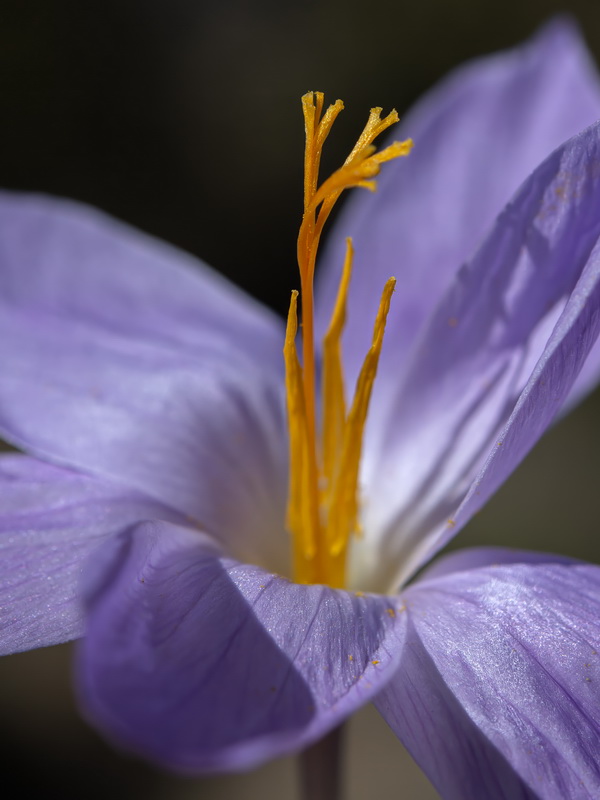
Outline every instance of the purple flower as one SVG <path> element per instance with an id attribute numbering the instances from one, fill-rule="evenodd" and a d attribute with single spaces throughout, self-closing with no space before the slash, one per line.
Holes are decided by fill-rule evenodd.
<path id="1" fill-rule="evenodd" d="M 371 699 L 445 798 L 593 798 L 600 793 L 600 568 L 553 556 L 496 549 L 461 551 L 441 559 L 406 589 L 407 581 L 446 544 L 501 484 L 560 412 L 596 383 L 600 369 L 600 137 L 600 123 L 577 132 L 600 116 L 600 84 L 577 35 L 566 23 L 554 23 L 523 48 L 466 65 L 430 94 L 402 124 L 416 142 L 412 155 L 385 168 L 376 198 L 361 192 L 338 222 L 317 287 L 316 332 L 325 334 L 339 284 L 345 235 L 353 235 L 356 253 L 343 345 L 346 380 L 353 386 L 368 348 L 384 282 L 393 271 L 398 277 L 365 432 L 361 465 L 361 536 L 351 541 L 345 590 L 290 582 L 290 545 L 285 523 L 288 464 L 281 321 L 194 260 L 68 201 L 6 194 L 0 200 L 0 426 L 3 437 L 32 455 L 4 455 L 0 461 L 1 637 L 3 653 L 64 642 L 84 633 L 79 585 L 85 596 L 86 635 L 78 654 L 78 686 L 85 713 L 115 742 L 162 764 L 186 772 L 241 769 L 314 742 Z"/>

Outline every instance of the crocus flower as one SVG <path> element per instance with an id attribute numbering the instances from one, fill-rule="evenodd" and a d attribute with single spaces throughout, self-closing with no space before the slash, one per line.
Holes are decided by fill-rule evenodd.
<path id="1" fill-rule="evenodd" d="M 334 374 L 354 386 L 367 352 L 380 359 L 367 419 L 356 424 L 361 437 L 360 495 L 355 482 L 336 511 L 353 517 L 343 566 L 314 572 L 337 586 L 312 581 L 309 565 L 294 582 L 285 516 L 289 484 L 294 497 L 288 517 L 302 561 L 334 553 L 337 533 L 323 545 L 306 519 L 322 487 L 306 489 L 310 469 L 289 463 L 282 321 L 192 259 L 73 202 L 8 193 L 0 201 L 0 431 L 24 453 L 0 459 L 1 639 L 4 654 L 81 637 L 77 666 L 78 690 L 85 713 L 113 742 L 168 767 L 191 773 L 242 769 L 315 742 L 371 699 L 445 798 L 592 798 L 600 795 L 600 568 L 555 556 L 494 549 L 459 551 L 440 560 L 411 584 L 407 583 L 461 528 L 512 471 L 560 411 L 596 383 L 600 360 L 600 136 L 600 105 L 599 82 L 575 31 L 559 21 L 521 49 L 472 63 L 453 74 L 407 117 L 402 128 L 415 139 L 414 153 L 385 167 L 376 197 L 361 191 L 337 223 L 316 289 L 315 341 L 326 334 L 338 290 L 347 234 L 353 236 L 356 254 L 344 335 L 335 334 Z M 319 405 L 306 417 L 303 370 L 295 359 L 293 306 L 287 331 L 288 399 L 292 460 L 307 458 L 305 427 L 317 436 Z M 381 290 L 391 273 L 398 278 L 382 346 Z M 338 386 L 329 419 L 351 422 Z M 320 381 L 318 352 L 312 383 Z"/>

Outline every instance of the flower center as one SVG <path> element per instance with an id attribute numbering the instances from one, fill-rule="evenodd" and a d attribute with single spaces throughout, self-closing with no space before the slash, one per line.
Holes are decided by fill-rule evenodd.
<path id="1" fill-rule="evenodd" d="M 324 94 L 310 92 L 302 97 L 306 136 L 304 168 L 304 212 L 297 245 L 302 311 L 302 366 L 296 348 L 298 291 L 292 291 L 284 348 L 290 457 L 290 468 L 287 521 L 293 540 L 294 580 L 304 583 L 324 583 L 336 587 L 344 587 L 347 556 L 351 535 L 359 535 L 359 470 L 364 426 L 382 345 L 385 326 L 396 279 L 390 278 L 385 285 L 375 322 L 372 343 L 359 374 L 350 408 L 346 408 L 341 348 L 341 339 L 346 317 L 346 302 L 352 267 L 353 250 L 351 240 L 347 240 L 346 258 L 331 321 L 323 342 L 321 386 L 321 420 L 317 422 L 314 329 L 313 281 L 317 252 L 323 227 L 333 207 L 344 189 L 358 186 L 374 191 L 381 163 L 410 153 L 412 141 L 396 142 L 378 153 L 372 143 L 376 137 L 399 119 L 395 110 L 381 120 L 381 108 L 372 108 L 365 128 L 344 164 L 319 186 L 318 176 L 322 147 L 343 104 L 339 99 L 323 113 Z"/>

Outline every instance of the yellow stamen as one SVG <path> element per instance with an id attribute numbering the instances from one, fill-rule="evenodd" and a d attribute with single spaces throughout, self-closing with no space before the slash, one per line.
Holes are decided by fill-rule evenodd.
<path id="1" fill-rule="evenodd" d="M 345 551 L 351 534 L 358 531 L 358 498 L 357 485 L 363 434 L 371 394 L 383 342 L 384 332 L 392 294 L 396 283 L 395 278 L 390 278 L 385 285 L 375 323 L 371 347 L 366 356 L 358 378 L 353 403 L 345 425 L 343 447 L 335 481 L 330 493 L 329 509 L 326 539 L 329 545 L 332 555 L 336 556 Z"/>
<path id="2" fill-rule="evenodd" d="M 350 163 L 358 153 L 366 147 L 372 144 L 375 139 L 390 126 L 398 122 L 399 118 L 396 110 L 392 110 L 389 115 L 382 120 L 381 117 L 382 107 L 375 107 L 370 110 L 369 118 L 356 144 L 347 159 L 345 163 Z"/>
<path id="3" fill-rule="evenodd" d="M 298 359 L 295 344 L 297 329 L 297 305 L 298 291 L 293 291 L 287 321 L 284 349 L 284 356 L 286 367 L 286 390 L 290 451 L 294 459 L 294 467 L 289 470 L 288 507 L 288 515 L 287 524 L 290 530 L 298 532 L 294 537 L 296 548 L 295 559 L 313 559 L 316 551 L 315 528 L 311 521 L 313 510 L 304 502 L 308 482 L 307 465 L 307 452 L 308 436 L 305 404 L 302 383 L 302 372 Z"/>
<path id="4" fill-rule="evenodd" d="M 328 330 L 323 341 L 323 378 L 322 382 L 323 410 L 322 440 L 323 444 L 323 473 L 325 481 L 325 488 L 328 493 L 334 484 L 337 465 L 341 456 L 344 434 L 346 411 L 341 345 L 341 338 L 346 319 L 346 305 L 352 267 L 353 249 L 351 240 L 347 238 L 347 251 L 335 306 Z"/>
<path id="5" fill-rule="evenodd" d="M 344 586 L 347 550 L 352 533 L 358 533 L 359 500 L 358 483 L 362 439 L 371 394 L 383 341 L 384 330 L 395 280 L 390 279 L 384 288 L 374 330 L 372 343 L 358 378 L 354 399 L 348 414 L 346 408 L 341 349 L 341 339 L 346 318 L 346 303 L 352 267 L 353 247 L 348 239 L 346 258 L 332 319 L 323 344 L 323 415 L 319 441 L 316 415 L 313 301 L 313 280 L 317 252 L 323 227 L 343 189 L 358 186 L 374 190 L 381 163 L 409 153 L 412 141 L 397 142 L 377 153 L 371 142 L 398 119 L 395 110 L 382 120 L 380 108 L 372 109 L 365 128 L 343 166 L 319 187 L 318 176 L 322 147 L 343 105 L 339 99 L 323 113 L 323 93 L 309 93 L 302 98 L 306 136 L 304 186 L 304 214 L 298 237 L 298 251 L 302 304 L 303 362 L 301 367 L 296 348 L 298 291 L 292 293 L 288 317 L 284 350 L 290 447 L 290 473 L 287 524 L 294 540 L 294 576 L 297 581 L 309 583 L 323 582 L 335 586 Z"/>

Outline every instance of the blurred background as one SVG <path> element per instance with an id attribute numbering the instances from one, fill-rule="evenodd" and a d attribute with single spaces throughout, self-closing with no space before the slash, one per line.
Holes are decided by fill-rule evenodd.
<path id="1" fill-rule="evenodd" d="M 446 72 L 463 60 L 518 43 L 552 14 L 567 10 L 579 20 L 593 54 L 600 58 L 600 6 L 596 0 L 573 0 L 568 4 L 546 0 L 430 0 L 363 5 L 355 0 L 220 0 L 27 0 L 3 0 L 0 9 L 0 184 L 9 187 L 64 195 L 88 202 L 197 255 L 283 314 L 295 283 L 295 240 L 301 207 L 303 129 L 298 97 L 309 89 L 323 89 L 331 101 L 340 96 L 347 104 L 324 160 L 324 169 L 335 167 L 346 156 L 372 104 L 403 111 Z M 66 646 L 0 660 L 0 730 L 4 786 L 19 786 L 14 795 L 157 800 L 187 798 L 297 798 L 293 759 L 284 759 L 244 776 L 192 780 L 173 777 L 113 751 L 78 717 L 70 688 L 71 647 Z M 459 545 L 490 543 L 558 551 L 600 563 L 597 477 L 600 470 L 600 398 L 598 394 L 553 429 L 503 489 L 459 538 Z M 377 796 L 429 800 L 435 793 L 373 710 L 368 708 L 349 723 L 348 800 Z"/>

